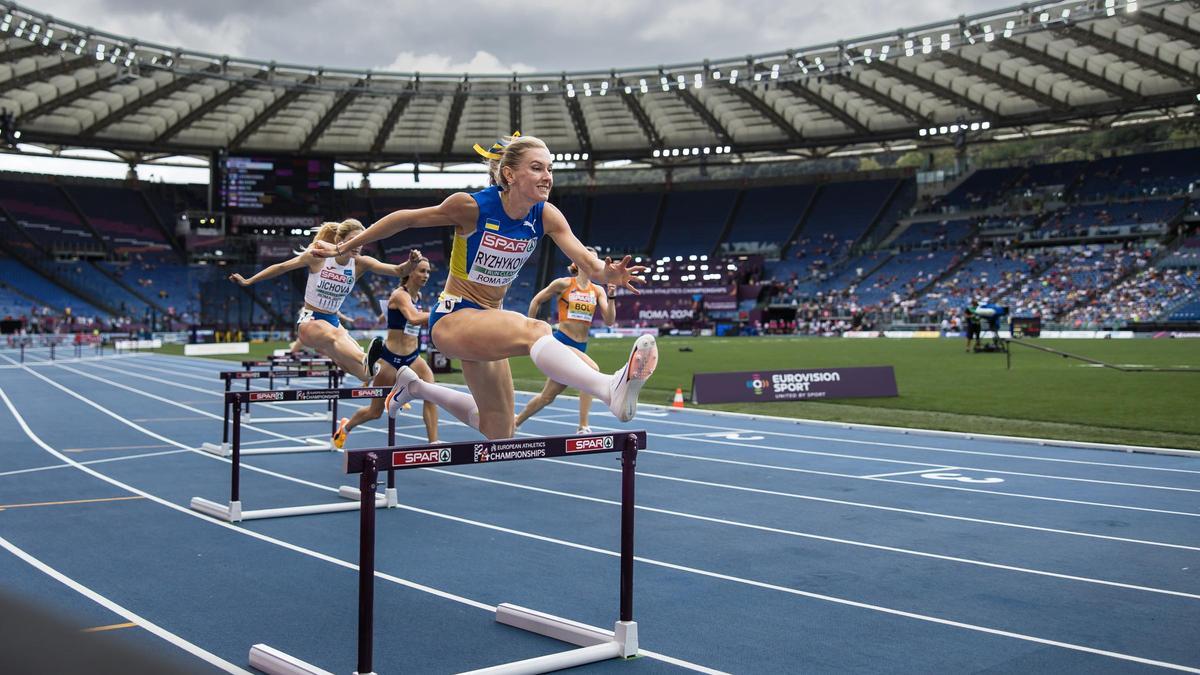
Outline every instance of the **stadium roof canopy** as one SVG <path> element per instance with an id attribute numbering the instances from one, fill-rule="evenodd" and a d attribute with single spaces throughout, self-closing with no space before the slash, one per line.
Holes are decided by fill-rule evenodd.
<path id="1" fill-rule="evenodd" d="M 1143 117 L 1192 113 L 1200 94 L 1200 9 L 1192 2 L 1095 0 L 1025 5 L 826 44 L 736 58 L 642 68 L 555 73 L 476 75 L 359 71 L 248 60 L 159 45 L 97 31 L 0 1 L 0 104 L 14 114 L 24 141 L 56 148 L 100 147 L 131 157 L 210 154 L 214 151 L 325 154 L 364 171 L 412 161 L 447 164 L 474 160 L 473 143 L 487 144 L 515 129 L 543 138 L 562 159 L 592 162 L 627 159 L 657 163 L 691 163 L 699 155 L 712 162 L 788 153 L 817 156 L 849 148 L 870 149 L 983 140 L 1072 126 L 1095 127 Z"/>

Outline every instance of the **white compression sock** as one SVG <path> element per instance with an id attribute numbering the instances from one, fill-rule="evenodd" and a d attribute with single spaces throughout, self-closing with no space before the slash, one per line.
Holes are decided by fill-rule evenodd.
<path id="1" fill-rule="evenodd" d="M 456 418 L 474 429 L 479 430 L 479 413 L 477 405 L 474 399 L 469 393 L 463 392 L 440 385 L 423 381 L 418 379 L 409 385 L 409 390 L 415 398 L 433 403 L 449 412 Z"/>
<path id="2" fill-rule="evenodd" d="M 590 394 L 608 404 L 610 396 L 609 385 L 612 376 L 594 370 L 573 351 L 550 335 L 545 335 L 535 342 L 530 351 L 530 356 L 536 367 L 552 380 Z"/>

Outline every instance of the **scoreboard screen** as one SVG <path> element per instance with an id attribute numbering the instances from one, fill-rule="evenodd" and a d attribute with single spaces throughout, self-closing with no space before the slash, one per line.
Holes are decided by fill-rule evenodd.
<path id="1" fill-rule="evenodd" d="M 251 216 L 274 217 L 262 219 L 264 223 L 273 220 L 280 223 L 280 217 L 298 217 L 318 222 L 325 216 L 332 216 L 334 201 L 334 161 L 328 158 L 322 159 L 261 155 L 219 155 L 217 159 L 213 184 L 217 187 L 216 201 L 220 209 L 234 217 L 234 222 L 259 220 Z M 252 218 L 237 218 L 245 215 Z"/>

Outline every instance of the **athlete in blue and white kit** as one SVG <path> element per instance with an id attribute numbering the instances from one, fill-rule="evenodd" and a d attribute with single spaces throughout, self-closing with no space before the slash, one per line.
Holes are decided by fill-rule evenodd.
<path id="1" fill-rule="evenodd" d="M 386 320 L 388 328 L 378 371 L 371 383 L 374 387 L 392 386 L 400 369 L 410 366 L 423 381 L 434 383 L 434 373 L 421 356 L 420 336 L 423 328 L 428 325 L 429 314 L 422 305 L 421 292 L 431 274 L 430 261 L 422 258 L 414 269 L 391 294 L 386 304 Z M 342 418 L 332 438 L 335 448 L 343 448 L 350 431 L 357 426 L 380 417 L 386 408 L 384 399 L 371 399 L 369 405 L 359 408 L 350 418 Z M 422 412 L 428 438 L 431 443 L 438 443 L 437 422 L 437 407 L 427 401 Z"/>
<path id="2" fill-rule="evenodd" d="M 229 279 L 244 287 L 298 269 L 307 268 L 308 276 L 305 293 L 305 302 L 297 319 L 297 336 L 302 344 L 333 360 L 342 369 L 367 383 L 375 372 L 375 364 L 382 353 L 383 341 L 378 337 L 373 339 L 365 352 L 341 325 L 339 311 L 345 299 L 351 292 L 357 279 L 362 273 L 371 272 L 399 277 L 406 276 L 421 258 L 419 251 L 410 251 L 410 258 L 400 265 L 386 264 L 370 256 L 362 255 L 360 247 L 343 247 L 345 251 L 337 256 L 323 259 L 305 251 L 289 260 L 268 266 L 248 279 L 237 273 L 229 275 Z M 360 221 L 349 219 L 340 223 L 328 222 L 322 224 L 314 237 L 314 243 L 321 242 L 334 246 L 364 229 Z"/>
<path id="3" fill-rule="evenodd" d="M 339 245 L 315 243 L 310 250 L 316 255 L 329 256 L 416 227 L 455 227 L 448 282 L 430 316 L 432 342 L 448 357 L 460 359 L 471 395 L 439 385 L 423 382 L 409 369 L 401 369 L 387 406 L 391 415 L 405 402 L 414 398 L 433 402 L 490 439 L 514 436 L 514 393 L 508 357 L 527 355 L 548 378 L 600 398 L 620 421 L 630 421 L 636 413 L 638 393 L 657 365 L 658 353 L 653 336 L 639 336 L 624 367 L 611 376 L 594 371 L 573 351 L 552 336 L 549 324 L 501 308 L 504 294 L 544 235 L 549 235 L 563 252 L 596 283 L 618 285 L 637 293 L 631 282 L 644 283 L 645 266 L 630 266 L 630 256 L 616 263 L 601 261 L 578 241 L 562 213 L 547 201 L 553 183 L 550 151 L 540 139 L 515 135 L 487 151 L 475 148 L 488 158 L 493 186 L 474 194 L 455 193 L 438 206 L 392 212 L 362 233 Z"/>

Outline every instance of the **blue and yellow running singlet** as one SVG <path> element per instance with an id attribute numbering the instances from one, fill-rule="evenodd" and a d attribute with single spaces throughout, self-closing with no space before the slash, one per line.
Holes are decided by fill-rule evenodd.
<path id="1" fill-rule="evenodd" d="M 539 202 L 522 219 L 511 219 L 504 211 L 499 188 L 494 186 L 472 194 L 477 204 L 479 212 L 474 231 L 466 236 L 455 234 L 451 253 L 447 293 L 457 295 L 486 307 L 498 307 L 508 286 L 514 281 L 523 265 L 531 256 L 544 233 L 542 217 L 544 202 Z"/>

